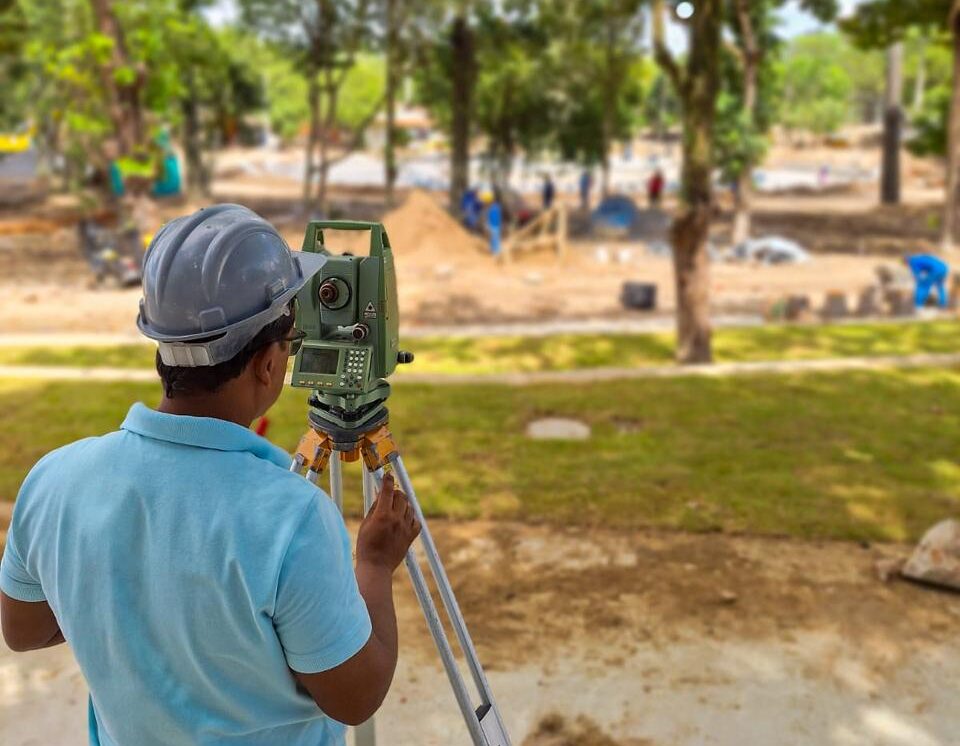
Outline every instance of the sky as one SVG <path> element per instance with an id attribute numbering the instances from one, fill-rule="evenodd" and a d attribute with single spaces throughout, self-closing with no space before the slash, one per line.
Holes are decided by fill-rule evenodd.
<path id="1" fill-rule="evenodd" d="M 789 39 L 823 29 L 824 25 L 812 15 L 803 10 L 797 0 L 791 0 L 780 12 L 782 23 L 780 30 L 782 37 Z M 687 40 L 686 31 L 681 25 L 674 23 L 669 23 L 667 27 L 667 44 L 676 53 L 682 53 L 686 48 Z M 854 10 L 863 0 L 839 0 L 840 12 L 841 17 L 851 14 Z"/>
<path id="2" fill-rule="evenodd" d="M 781 32 L 784 38 L 791 38 L 822 29 L 823 25 L 814 17 L 802 9 L 797 0 L 791 0 L 781 11 L 782 25 Z M 237 17 L 237 9 L 235 0 L 217 0 L 205 12 L 208 18 L 217 25 L 233 22 Z M 686 49 L 687 37 L 685 29 L 677 23 L 667 23 L 667 44 L 675 52 L 681 53 Z M 842 16 L 850 14 L 864 0 L 839 0 Z"/>

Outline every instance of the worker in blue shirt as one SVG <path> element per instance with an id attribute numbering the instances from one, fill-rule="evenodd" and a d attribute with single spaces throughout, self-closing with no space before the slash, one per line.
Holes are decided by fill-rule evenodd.
<path id="1" fill-rule="evenodd" d="M 501 251 L 502 229 L 503 214 L 501 201 L 502 202 L 499 190 L 495 189 L 491 192 L 485 192 L 483 196 L 483 200 L 486 205 L 485 218 L 491 253 L 494 257 L 499 256 Z"/>
<path id="2" fill-rule="evenodd" d="M 476 188 L 470 186 L 464 192 L 461 198 L 460 206 L 462 218 L 465 225 L 469 230 L 474 231 L 479 229 L 479 220 L 483 207 Z"/>
<path id="3" fill-rule="evenodd" d="M 941 259 L 935 256 L 927 254 L 919 254 L 904 257 L 904 261 L 912 272 L 916 284 L 915 299 L 915 306 L 919 308 L 924 307 L 934 287 L 937 291 L 939 307 L 943 308 L 947 306 L 947 298 L 946 282 L 949 272 L 949 266 Z"/>
<path id="4" fill-rule="evenodd" d="M 72 443 L 43 457 L 24 480 L 15 506 L 0 570 L 0 614 L 5 642 L 16 652 L 69 642 L 89 687 L 89 742 L 96 745 L 183 746 L 202 744 L 324 746 L 344 743 L 345 725 L 367 721 L 387 694 L 397 661 L 397 633 L 391 577 L 420 528 L 410 506 L 389 475 L 358 534 L 354 567 L 349 536 L 336 506 L 320 489 L 289 470 L 290 456 L 249 429 L 250 423 L 271 408 L 283 388 L 288 359 L 303 339 L 294 328 L 293 299 L 324 263 L 323 255 L 292 252 L 270 224 L 238 205 L 218 205 L 166 224 L 147 250 L 138 327 L 158 344 L 156 366 L 164 389 L 157 410 L 135 403 L 118 431 Z"/>

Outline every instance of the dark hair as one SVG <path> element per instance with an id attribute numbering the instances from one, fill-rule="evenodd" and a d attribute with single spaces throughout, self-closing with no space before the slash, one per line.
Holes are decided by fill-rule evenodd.
<path id="1" fill-rule="evenodd" d="M 217 391 L 227 382 L 239 376 L 256 353 L 269 343 L 280 341 L 293 327 L 295 318 L 292 312 L 281 316 L 261 329 L 254 338 L 232 358 L 216 365 L 195 367 L 170 366 L 163 363 L 158 350 L 156 357 L 156 369 L 161 379 L 166 397 L 173 398 L 177 395 L 191 396 L 200 393 L 212 393 Z"/>

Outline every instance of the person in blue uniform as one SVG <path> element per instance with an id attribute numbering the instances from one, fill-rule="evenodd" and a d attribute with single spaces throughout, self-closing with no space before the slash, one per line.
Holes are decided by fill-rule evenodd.
<path id="1" fill-rule="evenodd" d="M 491 254 L 494 256 L 499 256 L 501 250 L 502 228 L 503 217 L 502 208 L 502 200 L 498 189 L 492 191 L 484 194 L 484 201 L 487 205 L 485 214 L 487 232 L 489 237 Z"/>
<path id="2" fill-rule="evenodd" d="M 915 299 L 915 307 L 920 308 L 926 304 L 931 292 L 935 287 L 938 297 L 938 305 L 942 308 L 947 306 L 947 296 L 946 283 L 949 273 L 949 266 L 941 259 L 935 256 L 927 254 L 918 254 L 904 257 L 904 261 L 912 272 L 916 284 Z"/>

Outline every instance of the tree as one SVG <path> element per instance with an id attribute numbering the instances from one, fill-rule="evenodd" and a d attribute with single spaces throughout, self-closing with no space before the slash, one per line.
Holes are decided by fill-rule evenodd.
<path id="1" fill-rule="evenodd" d="M 850 101 L 854 91 L 854 84 L 843 59 L 839 53 L 838 42 L 841 38 L 834 34 L 812 34 L 794 39 L 787 51 L 783 66 L 783 99 L 780 120 L 789 131 L 805 130 L 821 137 L 835 132 L 850 117 Z"/>
<path id="2" fill-rule="evenodd" d="M 315 202 L 320 213 L 326 215 L 328 211 L 328 172 L 332 164 L 330 144 L 337 126 L 342 89 L 359 53 L 371 45 L 371 4 L 369 0 L 314 0 L 310 2 L 295 0 L 241 0 L 242 15 L 245 23 L 266 38 L 274 40 L 295 54 L 303 68 L 307 79 L 307 101 L 310 120 L 304 160 L 303 209 L 309 209 Z M 371 106 L 368 114 L 354 131 L 344 149 L 352 150 L 359 144 L 364 130 L 382 105 L 381 99 Z M 316 198 L 313 192 L 316 179 Z"/>
<path id="3" fill-rule="evenodd" d="M 471 3 L 467 0 L 460 0 L 457 4 L 457 12 L 450 26 L 449 37 L 449 70 L 452 83 L 451 110 L 451 132 L 450 205 L 457 205 L 462 195 L 469 185 L 469 149 L 474 98 L 474 91 L 477 75 L 475 35 L 470 22 L 470 11 Z"/>
<path id="4" fill-rule="evenodd" d="M 960 67 L 960 0 L 916 0 L 910 3 L 904 3 L 897 0 L 870 0 L 858 6 L 855 15 L 842 26 L 857 42 L 864 47 L 884 48 L 905 38 L 911 29 L 919 29 L 934 33 L 939 32 L 947 34 L 952 46 L 953 62 L 950 102 L 945 126 L 947 146 L 945 151 L 946 159 L 946 187 L 941 232 L 941 244 L 944 251 L 953 248 L 960 239 L 960 154 Z"/>
<path id="5" fill-rule="evenodd" d="M 753 169 L 766 151 L 766 133 L 771 123 L 768 101 L 772 87 L 772 52 L 779 50 L 780 41 L 774 32 L 777 10 L 784 5 L 784 0 L 731 0 L 728 13 L 732 42 L 728 47 L 737 63 L 740 87 L 719 99 L 720 144 L 718 158 L 728 176 L 736 185 L 732 241 L 737 244 L 749 237 Z M 822 21 L 828 21 L 836 12 L 835 0 L 805 0 L 800 4 Z M 732 76 L 726 75 L 724 80 L 729 82 Z"/>
<path id="6" fill-rule="evenodd" d="M 665 41 L 663 0 L 652 0 L 655 58 L 673 83 L 683 107 L 683 162 L 681 174 L 680 206 L 671 228 L 677 302 L 677 360 L 682 363 L 707 363 L 712 360 L 709 297 L 709 262 L 706 248 L 713 197 L 712 185 L 715 107 L 719 84 L 720 45 L 723 5 L 722 0 L 703 0 L 697 3 L 695 12 L 689 23 L 689 41 L 686 61 L 682 68 L 667 47 Z"/>
<path id="7" fill-rule="evenodd" d="M 900 200 L 900 155 L 902 122 L 903 118 L 902 101 L 903 78 L 902 74 L 903 42 L 895 42 L 887 48 L 887 71 L 886 96 L 884 112 L 880 194 L 881 202 L 885 204 L 897 204 Z"/>
<path id="8" fill-rule="evenodd" d="M 544 45 L 551 70 L 543 75 L 555 80 L 557 88 L 553 109 L 544 115 L 556 120 L 557 135 L 562 155 L 589 163 L 598 162 L 602 165 L 601 191 L 605 196 L 609 191 L 611 149 L 615 141 L 630 136 L 642 110 L 643 92 L 647 69 L 643 66 L 641 41 L 644 22 L 643 2 L 639 0 L 571 0 L 564 3 L 541 2 L 536 8 L 536 21 L 549 37 L 550 43 Z"/>

